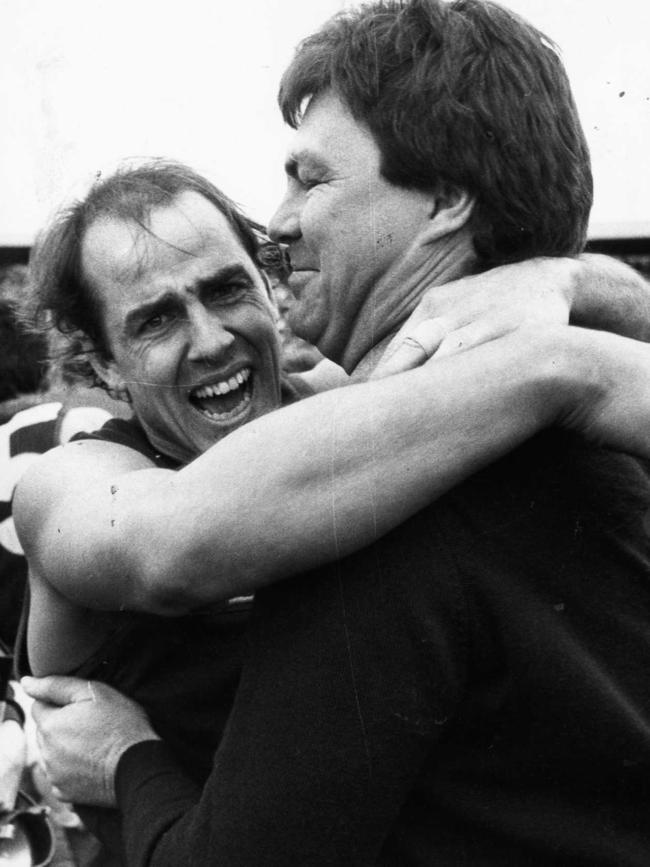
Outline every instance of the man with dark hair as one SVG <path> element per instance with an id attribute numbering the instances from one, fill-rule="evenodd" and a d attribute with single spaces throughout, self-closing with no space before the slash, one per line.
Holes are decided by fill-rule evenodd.
<path id="1" fill-rule="evenodd" d="M 249 597 L 223 602 L 278 578 L 347 553 L 375 539 L 452 484 L 560 414 L 568 391 L 559 383 L 549 403 L 547 376 L 556 379 L 543 357 L 535 375 L 510 379 L 506 355 L 497 363 L 505 376 L 485 388 L 495 396 L 489 409 L 474 414 L 475 396 L 463 397 L 474 375 L 454 373 L 451 404 L 445 409 L 430 394 L 448 390 L 449 373 L 437 366 L 410 373 L 407 378 L 323 395 L 265 421 L 260 418 L 297 392 L 298 386 L 279 376 L 277 337 L 261 261 L 277 271 L 282 265 L 258 232 L 215 187 L 183 165 L 156 161 L 125 168 L 95 185 L 84 199 L 65 209 L 40 238 L 32 256 L 32 316 L 58 331 L 60 363 L 67 374 L 98 383 L 129 400 L 135 417 L 113 421 L 102 430 L 45 457 L 20 485 L 16 514 L 30 562 L 31 590 L 26 644 L 20 644 L 23 673 L 26 648 L 35 674 L 64 673 L 101 679 L 143 703 L 152 723 L 197 785 L 207 778 L 237 683 Z M 255 435 L 226 436 L 255 419 Z M 522 415 L 520 403 L 522 389 L 536 408 Z M 401 404 L 406 381 L 414 391 L 407 407 Z M 114 828 L 103 827 L 104 840 L 114 838 Z M 410 463 L 410 479 L 404 477 L 404 460 Z"/>
<path id="2" fill-rule="evenodd" d="M 555 431 L 537 437 L 449 493 L 361 552 L 259 592 L 248 635 L 247 660 L 226 731 L 203 794 L 183 773 L 138 708 L 105 687 L 65 679 L 30 685 L 33 696 L 64 708 L 37 707 L 53 771 L 69 794 L 111 805 L 116 801 L 122 813 L 128 864 L 503 864 L 644 864 L 650 855 L 650 840 L 642 825 L 650 747 L 648 668 L 650 664 L 648 554 L 643 519 L 650 501 L 646 475 L 633 460 L 589 447 L 577 436 Z M 274 238 L 290 246 L 293 328 L 362 380 L 372 371 L 385 344 L 429 287 L 444 300 L 448 282 L 494 264 L 581 251 L 591 196 L 586 150 L 561 65 L 551 44 L 533 28 L 491 3 L 415 1 L 376 4 L 342 14 L 303 44 L 282 83 L 280 104 L 297 131 L 287 160 L 288 192 L 270 226 Z M 471 375 L 470 391 L 488 389 L 500 349 L 494 341 L 439 364 L 452 374 L 446 388 Z M 473 331 L 462 319 L 445 339 L 449 347 Z M 541 345 L 525 332 L 529 361 Z M 563 367 L 557 342 L 547 363 Z M 584 334 L 566 337 L 576 351 Z M 419 392 L 408 388 L 404 411 Z M 480 410 L 494 408 L 488 392 Z"/>
<path id="3" fill-rule="evenodd" d="M 417 1 L 404 4 L 376 4 L 357 14 L 342 15 L 301 44 L 280 85 L 279 103 L 286 122 L 300 129 L 287 163 L 289 191 L 284 208 L 305 195 L 303 238 L 293 243 L 293 227 L 282 223 L 282 207 L 273 222 L 279 239 L 291 244 L 293 271 L 309 275 L 308 253 L 310 220 L 320 220 L 332 237 L 318 240 L 339 285 L 345 285 L 346 299 L 330 298 L 336 317 L 323 308 L 329 289 L 315 278 L 299 293 L 290 322 L 348 369 L 358 364 L 357 335 L 348 341 L 337 325 L 341 319 L 352 325 L 366 298 L 382 305 L 370 327 L 356 328 L 376 346 L 413 307 L 424 286 L 533 256 L 575 255 L 583 249 L 592 197 L 592 182 L 587 147 L 563 67 L 551 42 L 512 13 L 482 2 L 434 3 Z M 439 235 L 434 209 L 447 219 L 446 234 L 454 240 L 455 261 L 445 260 L 445 274 L 428 273 L 437 263 L 427 237 L 415 252 L 407 246 L 417 242 L 415 222 L 408 226 L 404 210 L 418 206 Z M 339 126 L 329 130 L 321 119 L 329 115 L 355 129 L 360 145 L 363 137 L 376 146 L 377 170 L 367 193 L 362 150 L 356 163 L 343 153 L 343 141 L 334 142 Z M 402 263 L 408 278 L 420 261 L 425 264 L 414 289 L 399 289 Z M 328 147 L 337 166 L 321 165 L 308 148 Z M 317 311 L 328 323 L 333 336 L 322 346 Z M 377 199 L 375 223 L 369 224 L 366 201 L 369 195 Z M 345 208 L 346 224 L 333 222 L 333 208 Z M 300 108 L 310 99 L 304 118 Z"/>
<path id="4" fill-rule="evenodd" d="M 340 15 L 329 25 L 303 41 L 281 82 L 279 100 L 283 118 L 294 128 L 300 124 L 303 101 L 331 89 L 359 124 L 366 126 L 380 152 L 380 176 L 396 187 L 448 193 L 463 189 L 476 200 L 469 221 L 477 260 L 481 268 L 540 255 L 570 255 L 583 250 L 592 198 L 592 182 L 588 151 L 566 75 L 553 42 L 513 13 L 479 0 L 460 0 L 451 4 L 415 0 L 402 4 L 375 4 L 357 14 Z"/>

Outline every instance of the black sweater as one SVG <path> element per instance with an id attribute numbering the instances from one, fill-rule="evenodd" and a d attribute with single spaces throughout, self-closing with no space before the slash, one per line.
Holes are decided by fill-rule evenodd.
<path id="1" fill-rule="evenodd" d="M 631 458 L 587 449 L 568 436 L 549 432 L 462 485 L 367 550 L 335 564 L 266 589 L 258 595 L 248 637 L 248 654 L 233 711 L 202 796 L 159 741 L 132 746 L 119 763 L 117 785 L 129 865 L 401 865 L 646 865 L 650 863 L 649 780 L 650 768 L 650 559 L 643 521 L 650 499 L 646 475 Z"/>

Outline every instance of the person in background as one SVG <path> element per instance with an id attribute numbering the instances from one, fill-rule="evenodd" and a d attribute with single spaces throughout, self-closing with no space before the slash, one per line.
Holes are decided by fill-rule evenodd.
<path id="1" fill-rule="evenodd" d="M 12 499 L 17 482 L 24 471 L 39 455 L 67 441 L 79 431 L 100 426 L 112 415 L 106 410 L 97 406 L 74 406 L 75 401 L 72 395 L 49 389 L 49 353 L 47 340 L 44 335 L 29 331 L 20 323 L 13 303 L 0 299 L 0 456 L 0 638 L 7 647 L 13 647 L 19 622 L 27 576 L 27 564 L 15 531 L 12 515 Z"/>
<path id="2" fill-rule="evenodd" d="M 47 804 L 55 823 L 76 828 L 80 820 L 54 796 L 40 763 L 40 756 L 31 719 L 24 719 L 32 704 L 12 677 L 13 652 L 20 623 L 27 586 L 27 562 L 16 534 L 12 513 L 13 493 L 23 472 L 43 453 L 66 442 L 80 431 L 100 426 L 110 418 L 111 401 L 98 393 L 52 384 L 49 359 L 50 349 L 46 335 L 27 329 L 17 311 L 17 295 L 21 289 L 18 273 L 13 275 L 11 296 L 3 291 L 0 300 L 0 470 L 0 660 L 4 667 L 4 701 L 0 727 L 0 811 L 13 811 L 19 786 L 30 795 Z M 23 278 L 22 293 L 27 292 Z"/>

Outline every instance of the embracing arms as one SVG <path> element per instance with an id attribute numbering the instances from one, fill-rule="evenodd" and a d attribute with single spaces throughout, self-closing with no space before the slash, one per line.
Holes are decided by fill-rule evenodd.
<path id="1" fill-rule="evenodd" d="M 445 327 L 452 334 L 468 316 L 486 344 L 455 358 L 441 359 L 400 376 L 328 392 L 270 415 L 236 431 L 178 473 L 153 468 L 140 454 L 120 446 L 93 442 L 76 443 L 46 457 L 21 481 L 14 504 L 15 519 L 32 568 L 65 597 L 83 607 L 110 610 L 128 607 L 172 615 L 204 603 L 248 592 L 264 584 L 339 557 L 368 544 L 452 486 L 540 429 L 565 417 L 580 419 L 584 405 L 599 405 L 607 381 L 603 372 L 617 363 L 617 354 L 601 347 L 577 354 L 565 329 L 521 338 L 515 329 L 510 339 L 495 342 L 492 338 L 517 327 L 509 317 L 513 298 L 522 299 L 517 321 L 567 321 L 570 297 L 582 298 L 573 278 L 576 265 L 569 259 L 511 266 L 510 283 L 499 277 L 506 304 L 494 304 L 495 273 L 467 280 L 461 320 L 447 319 Z M 614 444 L 642 450 L 645 444 L 612 426 L 605 432 Z M 636 348 L 633 367 L 642 364 L 643 348 Z M 555 272 L 569 268 L 564 283 Z M 501 328 L 505 316 L 511 327 Z"/>
<path id="2" fill-rule="evenodd" d="M 513 353 L 512 359 L 528 362 L 545 355 L 551 368 L 570 366 L 583 373 L 572 378 L 557 377 L 556 382 L 570 409 L 560 419 L 569 426 L 618 445 L 633 445 L 638 452 L 650 457 L 650 346 L 604 333 L 568 328 L 539 333 L 524 329 L 502 339 Z M 49 773 L 67 798 L 107 806 L 115 805 L 115 775 L 121 758 L 130 747 L 157 738 L 140 707 L 104 685 L 67 678 L 48 678 L 26 684 L 29 694 L 37 699 L 36 712 Z M 137 783 L 122 788 L 128 800 L 121 803 L 133 829 L 132 842 L 144 838 L 137 817 L 131 817 L 134 803 L 165 804 L 166 813 L 148 816 L 144 824 L 151 839 L 162 837 L 172 821 L 181 823 L 161 848 L 202 845 L 206 834 L 195 834 L 194 815 L 203 815 L 209 822 L 229 818 L 230 807 L 242 799 L 232 798 L 220 764 L 196 814 L 193 809 L 201 794 L 172 762 L 162 745 L 143 744 L 126 764 Z M 346 581 L 325 581 L 318 596 L 318 605 L 306 604 L 300 616 L 291 616 L 291 606 L 309 589 L 304 580 L 286 583 L 274 611 L 282 620 L 281 628 L 256 632 L 265 645 L 255 658 L 269 669 L 250 681 L 250 693 L 267 713 L 277 694 L 277 671 L 292 671 L 288 659 L 306 660 L 310 646 L 322 665 L 334 665 L 334 648 L 343 653 L 349 645 L 345 635 L 332 642 L 328 652 L 323 652 L 322 634 L 316 644 L 310 643 L 314 628 L 312 619 L 323 617 L 326 588 L 342 593 L 348 585 Z M 238 726 L 230 726 L 232 738 L 240 737 L 247 746 L 234 748 L 233 779 L 240 783 L 249 779 L 240 766 L 242 754 L 253 762 L 258 754 L 264 758 L 255 773 L 273 773 L 268 763 L 269 752 L 247 726 L 260 724 L 260 706 L 253 713 L 243 699 Z M 297 733 L 281 728 L 288 741 L 284 754 L 295 757 L 290 770 L 298 775 L 296 781 L 307 785 L 314 775 L 301 772 L 295 761 L 299 737 L 312 729 L 301 730 L 293 712 L 288 718 L 298 726 Z M 333 785 L 349 777 L 349 762 L 340 770 L 333 769 L 327 766 Z M 320 675 L 306 680 L 319 693 L 328 678 Z M 357 613 L 373 611 L 375 607 L 360 603 L 349 623 L 357 624 Z M 368 589 L 356 580 L 361 599 L 368 601 Z M 278 797 L 262 800 L 263 808 L 272 810 Z M 467 352 L 464 357 L 486 358 L 480 349 Z M 340 668 L 342 681 L 351 674 L 343 659 Z M 584 381 L 591 377 L 599 386 L 584 390 Z M 220 811 L 212 809 L 214 799 L 224 798 Z M 311 802 L 310 798 L 298 799 L 298 811 Z M 381 630 L 368 633 L 382 639 L 389 631 Z M 354 689 L 351 694 L 350 713 L 355 715 Z M 326 707 L 339 705 L 323 694 Z M 301 635 L 305 641 L 304 649 L 295 646 Z M 287 660 L 274 659 L 273 654 L 288 654 Z M 266 722 L 260 726 L 265 738 L 269 735 Z M 399 754 L 402 770 L 406 767 L 403 751 Z M 244 806 L 251 817 L 249 801 L 242 800 Z M 338 686 L 334 692 L 340 704 L 341 691 Z M 395 605 L 387 608 L 392 622 Z M 371 695 L 382 696 L 387 691 L 375 690 Z M 245 840 L 249 840 L 250 829 L 245 825 Z M 256 775 L 252 791 L 258 794 Z M 304 698 L 302 680 L 298 697 Z M 133 863 L 149 863 L 143 849 L 144 860 Z M 410 630 L 397 631 L 403 638 Z M 237 852 L 243 851 L 238 838 Z M 392 649 L 385 658 L 394 658 Z M 284 773 L 277 778 L 286 783 Z M 330 825 L 320 831 L 330 833 Z M 358 841 L 356 829 L 351 836 Z"/>
<path id="3" fill-rule="evenodd" d="M 555 419 L 562 412 L 566 386 L 573 373 L 550 365 L 544 356 L 525 366 L 518 362 L 519 349 L 486 344 L 466 359 L 432 363 L 396 377 L 328 392 L 270 414 L 234 432 L 183 469 L 174 472 L 151 467 L 143 456 L 122 446 L 92 441 L 76 442 L 47 455 L 21 480 L 14 502 L 14 518 L 33 571 L 47 579 L 63 595 L 83 607 L 113 610 L 121 607 L 173 614 L 211 601 L 245 593 L 261 585 L 339 557 L 368 544 L 453 485 Z"/>
<path id="4" fill-rule="evenodd" d="M 586 254 L 576 258 L 541 258 L 495 268 L 480 274 L 463 278 L 429 290 L 392 341 L 375 373 L 378 378 L 422 363 L 423 357 L 412 344 L 403 345 L 404 338 L 421 325 L 424 329 L 428 354 L 449 355 L 500 337 L 526 324 L 541 327 L 569 321 L 578 326 L 607 331 L 643 341 L 650 341 L 650 286 L 639 273 L 620 261 L 598 254 Z"/>

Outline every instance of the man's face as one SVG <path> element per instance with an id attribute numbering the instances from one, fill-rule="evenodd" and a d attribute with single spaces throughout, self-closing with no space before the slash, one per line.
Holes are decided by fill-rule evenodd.
<path id="1" fill-rule="evenodd" d="M 380 152 L 370 131 L 354 119 L 343 102 L 331 92 L 325 92 L 312 100 L 292 143 L 286 162 L 287 192 L 269 227 L 273 239 L 288 244 L 293 271 L 289 285 L 296 299 L 289 313 L 289 323 L 297 334 L 315 344 L 330 358 L 343 364 L 350 337 L 361 320 L 368 331 L 374 330 L 374 309 L 392 294 L 392 306 L 399 307 L 402 277 L 417 268 L 417 253 L 414 259 L 414 241 L 431 216 L 432 198 L 423 192 L 401 188 L 388 183 L 380 174 Z M 372 334 L 367 334 L 368 350 L 374 342 Z M 377 322 L 378 328 L 386 328 L 386 321 Z"/>
<path id="2" fill-rule="evenodd" d="M 99 220 L 89 227 L 82 244 L 82 268 L 99 302 L 109 357 L 99 372 L 111 387 L 127 389 L 137 416 L 155 447 L 184 463 L 192 459 L 239 426 L 275 408 L 279 402 L 279 346 L 272 309 L 262 277 L 223 215 L 207 199 L 194 191 L 180 194 L 171 206 L 153 209 L 147 228 L 116 219 Z"/>

